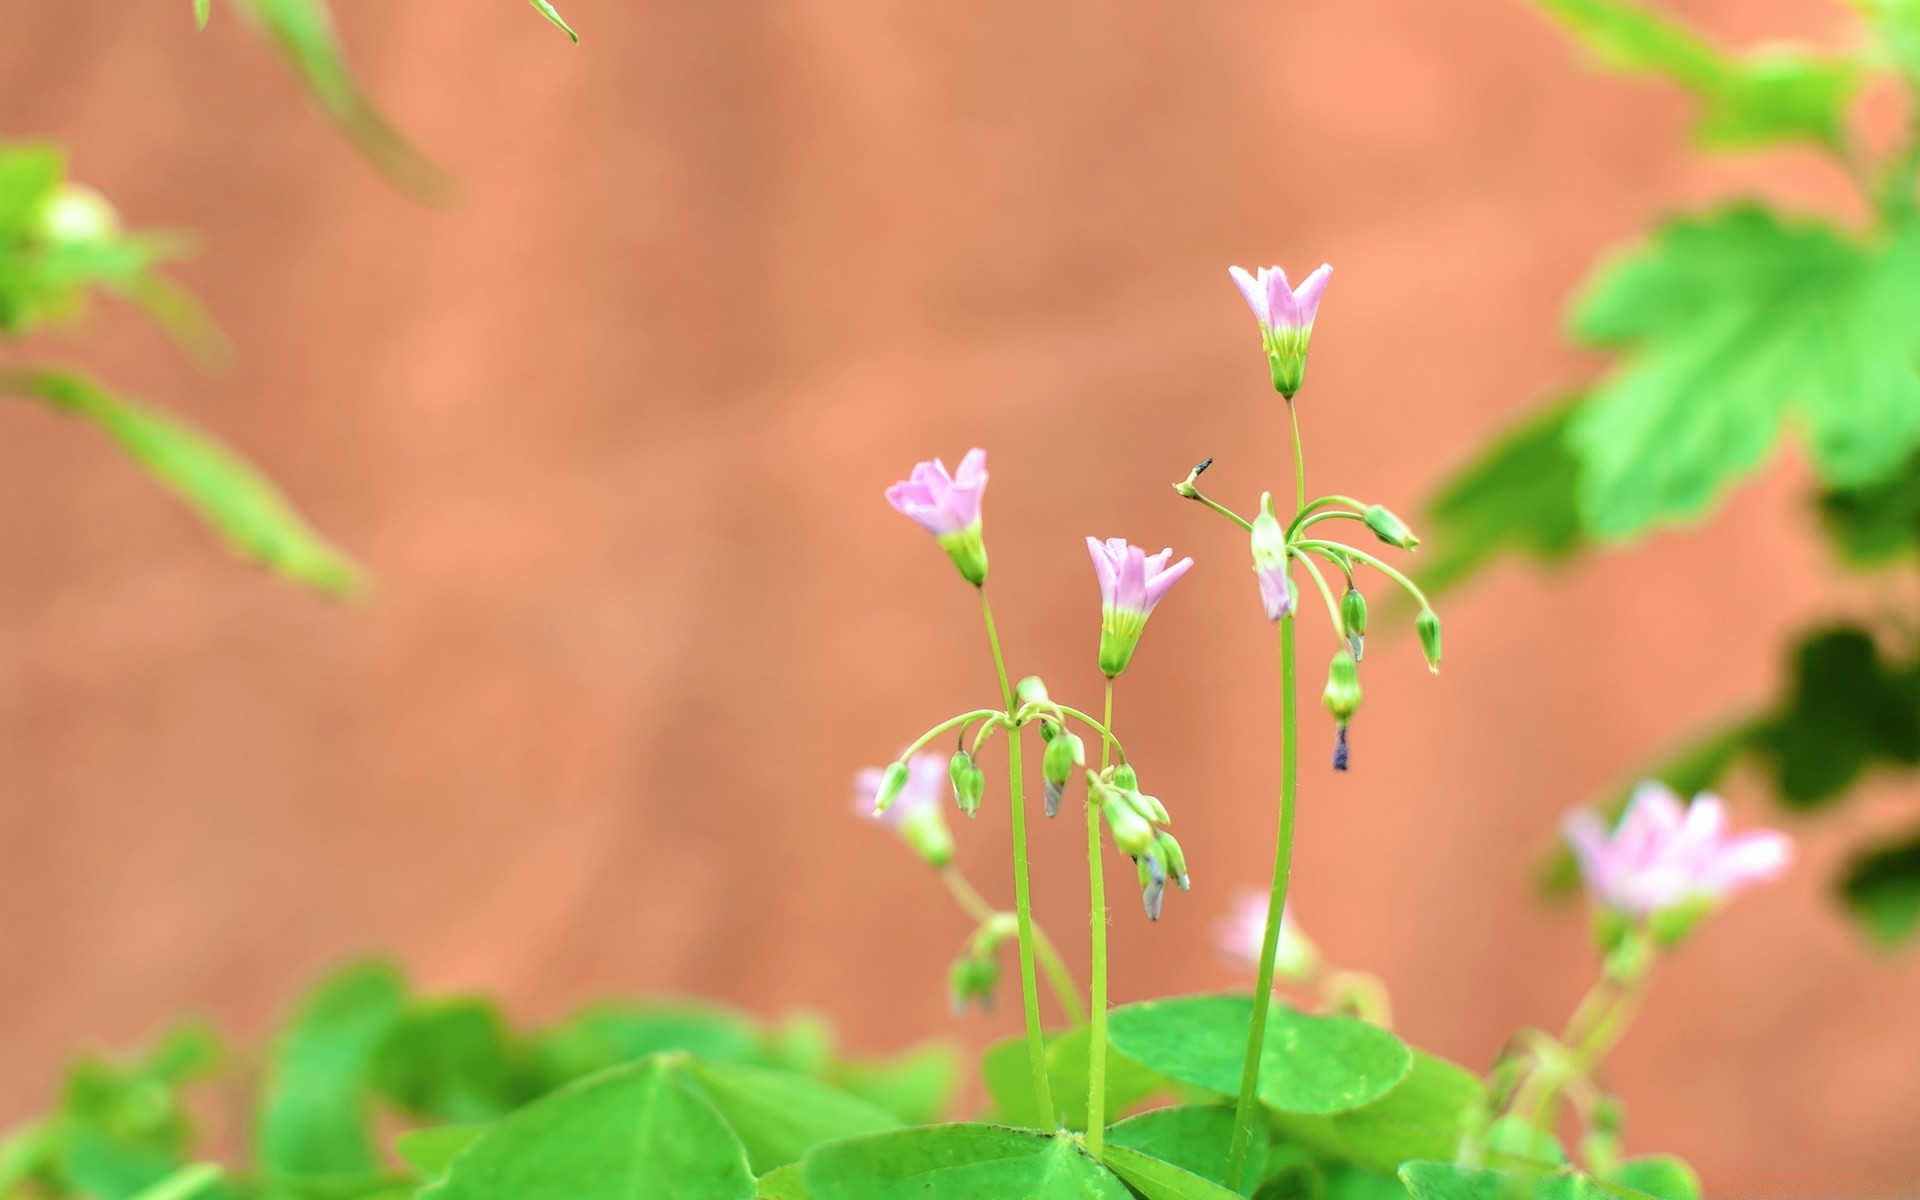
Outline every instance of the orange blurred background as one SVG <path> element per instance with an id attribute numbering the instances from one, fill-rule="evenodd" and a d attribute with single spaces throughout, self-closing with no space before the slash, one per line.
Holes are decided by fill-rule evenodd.
<path id="1" fill-rule="evenodd" d="M 573 0 L 576 49 L 515 0 L 340 4 L 345 39 L 374 94 L 466 187 L 451 212 L 414 204 L 383 183 L 302 103 L 285 71 L 224 11 L 197 37 L 185 3 L 0 0 L 0 104 L 6 135 L 53 134 L 134 223 L 200 230 L 205 253 L 185 268 L 241 351 L 235 370 L 206 381 L 136 318 L 107 310 L 88 343 L 42 345 L 200 421 L 248 453 L 379 580 L 367 603 L 339 607 L 249 574 L 89 431 L 18 403 L 0 409 L 0 1126 L 37 1111 L 76 1046 L 125 1046 L 185 1010 L 256 1037 L 316 971 L 366 948 L 393 951 L 431 988 L 496 990 L 528 1021 L 607 993 L 700 992 L 771 1014 L 817 1007 L 873 1051 L 940 1034 L 978 1043 L 1014 1029 L 1018 1004 L 957 1024 L 945 1014 L 944 971 L 968 929 L 912 855 L 848 813 L 849 777 L 943 716 L 995 694 L 971 596 L 927 537 L 880 499 L 917 458 L 989 447 L 993 593 L 1016 673 L 1040 672 L 1069 703 L 1096 704 L 1097 596 L 1082 537 L 1121 535 L 1200 560 L 1159 612 L 1121 689 L 1117 724 L 1191 854 L 1196 885 L 1150 927 L 1117 868 L 1115 1000 L 1242 984 L 1209 944 L 1209 924 L 1268 868 L 1276 772 L 1274 667 L 1240 535 L 1167 489 L 1208 454 L 1212 491 L 1243 508 L 1288 477 L 1283 420 L 1227 263 L 1336 264 L 1303 400 L 1311 483 L 1412 510 L 1489 433 L 1591 369 L 1560 341 L 1558 311 L 1596 256 L 1661 212 L 1742 188 L 1825 206 L 1847 195 L 1822 163 L 1795 153 L 1703 165 L 1683 150 L 1684 102 L 1596 75 L 1520 0 L 1091 5 Z M 1429 679 L 1409 637 L 1376 636 L 1350 776 L 1324 770 L 1332 729 L 1313 705 L 1328 635 L 1305 621 L 1306 757 L 1295 911 L 1332 959 L 1386 978 L 1404 1035 L 1480 1069 L 1516 1025 L 1559 1026 L 1593 971 L 1578 912 L 1537 903 L 1532 871 L 1560 816 L 1691 730 L 1775 686 L 1783 637 L 1836 606 L 1859 605 L 1810 535 L 1799 466 L 1780 464 L 1710 526 L 1548 576 L 1511 566 L 1446 603 L 1448 669 Z M 1920 964 L 1873 957 L 1827 903 L 1825 880 L 1860 832 L 1890 824 L 1903 798 L 1874 787 L 1838 821 L 1797 827 L 1806 853 L 1790 882 L 1741 900 L 1668 967 L 1613 1065 L 1633 1148 L 1687 1154 L 1729 1195 L 1761 1195 L 1769 1172 L 1827 1179 L 1829 1195 L 1920 1171 Z M 1700 0 L 1670 7 L 1731 38 L 1847 35 L 1842 8 L 1819 0 Z M 1084 965 L 1084 869 L 1075 821 L 1036 831 L 1039 914 Z M 964 866 L 996 900 L 1008 895 L 1005 827 L 992 805 L 960 834 Z M 1778 818 L 1736 787 L 1747 820 Z"/>

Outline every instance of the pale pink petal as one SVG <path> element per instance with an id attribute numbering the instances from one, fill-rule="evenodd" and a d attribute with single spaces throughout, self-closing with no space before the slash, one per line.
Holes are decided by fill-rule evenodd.
<path id="1" fill-rule="evenodd" d="M 1322 264 L 1292 293 L 1300 325 L 1310 326 L 1314 323 L 1322 296 L 1332 273 L 1332 267 L 1328 264 Z"/>
<path id="2" fill-rule="evenodd" d="M 1116 579 L 1114 566 L 1105 546 L 1096 538 L 1089 536 L 1086 540 L 1097 577 L 1104 602 L 1110 604 L 1114 595 Z"/>
<path id="3" fill-rule="evenodd" d="M 1757 882 L 1764 882 L 1778 877 L 1792 861 L 1793 843 L 1787 835 L 1776 831 L 1760 830 L 1740 835 L 1723 844 L 1711 863 L 1709 881 L 1714 890 L 1725 893 Z"/>
<path id="4" fill-rule="evenodd" d="M 1276 265 L 1267 277 L 1268 309 L 1271 323 L 1275 329 L 1295 328 L 1301 324 L 1299 308 L 1284 271 Z"/>
<path id="5" fill-rule="evenodd" d="M 1151 605 L 1148 599 L 1144 555 L 1137 547 L 1127 546 L 1118 568 L 1114 596 L 1115 606 L 1138 612 L 1150 611 Z"/>
<path id="6" fill-rule="evenodd" d="M 1189 557 L 1181 560 L 1147 579 L 1145 588 L 1147 604 L 1150 609 L 1155 606 L 1171 587 L 1190 570 L 1195 561 Z M 1163 561 L 1166 555 L 1171 554 L 1170 549 L 1158 557 Z"/>
<path id="7" fill-rule="evenodd" d="M 1244 269 L 1233 265 L 1229 270 L 1230 275 L 1262 327 L 1270 325 L 1270 319 L 1266 291 L 1262 281 L 1258 280 Z"/>
<path id="8" fill-rule="evenodd" d="M 954 478 L 956 484 L 963 486 L 971 484 L 977 480 L 979 484 L 984 485 L 986 478 L 986 453 L 984 449 L 975 448 L 968 451 L 961 461 Z"/>

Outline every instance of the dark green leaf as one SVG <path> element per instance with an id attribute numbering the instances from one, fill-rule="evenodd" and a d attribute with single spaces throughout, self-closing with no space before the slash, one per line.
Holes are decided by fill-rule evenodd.
<path id="1" fill-rule="evenodd" d="M 563 19 L 549 0 L 531 0 L 532 5 L 551 23 L 563 31 L 575 43 L 579 43 L 579 37 L 575 32 Z"/>
<path id="2" fill-rule="evenodd" d="M 35 398 L 94 424 L 223 535 L 235 552 L 295 581 L 335 594 L 349 594 L 363 583 L 355 566 L 318 537 L 269 480 L 227 449 L 184 422 L 116 396 L 77 374 L 51 371 L 0 370 L 0 393 Z"/>
<path id="3" fill-rule="evenodd" d="M 1452 477 L 1429 504 L 1427 522 L 1433 533 L 1419 579 L 1429 594 L 1437 594 L 1469 578 L 1502 553 L 1523 554 L 1544 562 L 1563 561 L 1584 547 L 1576 501 L 1578 463 L 1566 443 L 1566 434 L 1583 396 L 1565 397 L 1503 434 L 1475 460 Z"/>
<path id="4" fill-rule="evenodd" d="M 468 1124 L 494 1121 L 531 1100 L 537 1094 L 524 1053 L 493 1003 L 475 999 L 452 999 L 424 1003 L 410 1010 L 389 1030 L 377 1048 L 371 1074 L 372 1084 L 382 1097 L 413 1116 L 437 1122 Z"/>
<path id="5" fill-rule="evenodd" d="M 1184 1106 L 1147 1112 L 1112 1125 L 1105 1133 L 1109 1146 L 1124 1147 L 1178 1167 L 1187 1172 L 1224 1187 L 1234 1121 L 1232 1110 L 1218 1107 Z M 1243 1194 L 1252 1194 L 1254 1184 L 1265 1177 L 1269 1146 L 1264 1128 L 1254 1126 L 1243 1173 Z"/>
<path id="6" fill-rule="evenodd" d="M 1285 1113 L 1329 1114 L 1358 1108 L 1383 1096 L 1411 1071 L 1411 1051 L 1388 1031 L 1347 1017 L 1308 1015 L 1279 1002 L 1271 1007 L 1260 1069 L 1259 1092 L 1262 1102 Z M 1190 996 L 1125 1006 L 1112 1013 L 1111 1036 L 1116 1050 L 1174 1079 L 1224 1094 L 1237 1094 L 1252 1009 L 1251 996 Z"/>
<path id="7" fill-rule="evenodd" d="M 682 1070 L 729 1124 L 747 1150 L 751 1169 L 760 1174 L 799 1160 L 804 1153 L 822 1142 L 897 1128 L 900 1123 L 887 1112 L 808 1077 L 768 1069 L 688 1059 Z"/>
<path id="8" fill-rule="evenodd" d="M 828 1144 L 811 1151 L 803 1162 L 805 1182 L 814 1200 L 981 1200 L 1019 1197 L 1023 1200 L 1129 1200 L 1130 1194 L 1120 1180 L 1091 1160 L 1075 1139 L 989 1125 L 944 1125 L 897 1131 Z"/>
<path id="9" fill-rule="evenodd" d="M 1817 504 L 1824 528 L 1847 564 L 1859 568 L 1880 567 L 1901 559 L 1910 559 L 1920 542 L 1920 462 L 1915 462 L 1888 481 L 1858 488 L 1828 489 L 1819 496 Z"/>
<path id="10" fill-rule="evenodd" d="M 421 1200 L 747 1200 L 756 1190 L 743 1146 L 712 1106 L 683 1083 L 673 1056 L 660 1056 L 585 1079 L 525 1108 L 498 1124 L 454 1160 L 447 1175 L 421 1192 Z"/>
<path id="11" fill-rule="evenodd" d="M 1856 855 L 1847 867 L 1840 885 L 1842 899 L 1864 929 L 1879 945 L 1891 949 L 1909 943 L 1920 930 L 1920 830 L 1906 837 L 1874 846 Z"/>
<path id="12" fill-rule="evenodd" d="M 1668 224 L 1644 247 L 1602 271 L 1580 305 L 1574 321 L 1583 338 L 1625 352 L 1623 363 L 1592 393 L 1569 427 L 1569 443 L 1580 461 L 1579 504 L 1584 528 L 1599 538 L 1628 538 L 1655 524 L 1698 517 L 1735 481 L 1763 463 L 1789 417 L 1807 430 L 1811 460 L 1823 481 L 1836 486 L 1862 486 L 1892 477 L 1920 443 L 1920 378 L 1914 370 L 1920 331 L 1910 314 L 1920 307 L 1920 240 L 1906 237 L 1867 250 L 1820 223 L 1786 224 L 1759 207 L 1743 206 Z"/>
<path id="13" fill-rule="evenodd" d="M 353 966 L 326 980 L 302 1005 L 272 1051 L 264 1083 L 257 1137 L 258 1160 L 269 1173 L 298 1180 L 359 1181 L 379 1176 L 382 1162 L 370 1138 L 370 1080 L 376 1049 L 405 1012 L 406 986 L 396 969 L 382 962 Z"/>
<path id="14" fill-rule="evenodd" d="M 1885 663 L 1873 638 L 1863 629 L 1842 626 L 1811 634 L 1796 650 L 1791 691 L 1779 710 L 1755 734 L 1755 750 L 1770 769 L 1782 801 L 1799 808 L 1827 804 L 1845 794 L 1870 767 L 1886 764 L 1910 767 L 1920 763 L 1920 679 L 1912 668 Z"/>

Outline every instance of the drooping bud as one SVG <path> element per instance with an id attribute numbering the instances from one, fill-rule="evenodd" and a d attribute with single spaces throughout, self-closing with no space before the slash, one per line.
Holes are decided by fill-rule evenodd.
<path id="1" fill-rule="evenodd" d="M 1166 870 L 1155 847 L 1137 857 L 1136 861 L 1144 908 L 1151 921 L 1157 921 L 1161 918 L 1165 891 Z"/>
<path id="2" fill-rule="evenodd" d="M 1163 830 L 1157 834 L 1157 849 L 1167 873 L 1183 892 L 1190 890 L 1190 879 L 1187 862 L 1183 849 L 1173 835 Z"/>
<path id="3" fill-rule="evenodd" d="M 992 1011 L 1000 973 L 998 958 L 968 955 L 955 960 L 950 975 L 950 1000 L 955 1017 L 964 1015 L 971 1004 L 977 1003 L 983 1013 Z"/>
<path id="4" fill-rule="evenodd" d="M 1136 771 L 1127 761 L 1114 766 L 1111 777 L 1111 781 L 1114 787 L 1123 791 L 1138 791 L 1138 780 Z"/>
<path id="5" fill-rule="evenodd" d="M 1022 706 L 1033 704 L 1044 704 L 1050 702 L 1050 694 L 1043 680 L 1037 676 L 1027 676 L 1017 682 L 1014 689 L 1016 701 Z"/>
<path id="6" fill-rule="evenodd" d="M 1129 803 L 1124 794 L 1110 788 L 1101 788 L 1102 810 L 1115 845 L 1124 853 L 1137 859 L 1148 852 L 1155 844 L 1153 825 Z"/>
<path id="7" fill-rule="evenodd" d="M 1057 816 L 1065 789 L 1076 768 L 1085 765 L 1084 742 L 1076 735 L 1062 731 L 1046 746 L 1042 764 L 1045 787 L 1045 812 L 1048 817 Z"/>
<path id="8" fill-rule="evenodd" d="M 1364 637 L 1367 629 L 1368 609 L 1364 596 L 1357 588 L 1350 585 L 1342 598 L 1341 613 L 1349 650 L 1357 662 L 1363 659 Z"/>
<path id="9" fill-rule="evenodd" d="M 1358 674 L 1357 662 L 1350 652 L 1342 650 L 1334 655 L 1330 663 L 1328 679 L 1322 698 L 1324 705 L 1338 723 L 1345 725 L 1359 709 L 1363 700 Z"/>
<path id="10" fill-rule="evenodd" d="M 1416 618 L 1416 630 L 1424 656 L 1432 673 L 1437 674 L 1441 659 L 1441 625 L 1437 614 L 1430 608 L 1423 608 Z"/>
<path id="11" fill-rule="evenodd" d="M 905 760 L 899 760 L 887 765 L 875 797 L 873 811 L 875 816 L 884 815 L 906 787 L 910 779 L 910 766 Z"/>
<path id="12" fill-rule="evenodd" d="M 885 494 L 890 504 L 898 511 L 914 519 L 935 536 L 939 545 L 947 552 L 964 579 L 977 587 L 984 585 L 989 571 L 982 531 L 981 504 L 986 482 L 985 451 L 977 448 L 969 451 L 952 475 L 938 458 L 917 464 L 907 479 L 893 485 Z"/>
<path id="13" fill-rule="evenodd" d="M 1419 540 L 1404 522 L 1383 506 L 1373 505 L 1367 509 L 1363 515 L 1366 524 L 1382 542 L 1395 546 L 1403 550 L 1412 551 L 1418 546 Z"/>
<path id="14" fill-rule="evenodd" d="M 1271 493 L 1263 493 L 1260 513 L 1253 522 L 1250 537 L 1253 562 L 1264 610 L 1269 621 L 1278 621 L 1292 610 L 1293 598 L 1289 576 L 1286 536 L 1274 513 Z"/>
<path id="15" fill-rule="evenodd" d="M 955 752 L 949 764 L 949 774 L 956 805 L 968 818 L 975 816 L 982 800 L 985 782 L 984 773 L 970 753 L 963 749 Z"/>

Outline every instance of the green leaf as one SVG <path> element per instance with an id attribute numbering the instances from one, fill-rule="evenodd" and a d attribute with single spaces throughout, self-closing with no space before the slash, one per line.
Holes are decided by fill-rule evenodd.
<path id="1" fill-rule="evenodd" d="M 1641 1195 L 1631 1189 L 1616 1185 L 1594 1185 L 1589 1179 L 1564 1168 L 1554 1172 L 1524 1174 L 1421 1160 L 1404 1165 L 1399 1174 L 1413 1200 L 1599 1200 L 1603 1197 L 1627 1198 Z"/>
<path id="2" fill-rule="evenodd" d="M 888 1060 L 878 1061 L 844 1060 L 835 1064 L 827 1081 L 844 1091 L 865 1100 L 893 1114 L 903 1125 L 934 1124 L 950 1107 L 961 1069 L 959 1054 L 948 1044 L 932 1044 Z"/>
<path id="3" fill-rule="evenodd" d="M 139 1193 L 135 1200 L 191 1200 L 202 1195 L 221 1181 L 224 1172 L 219 1167 L 209 1164 L 196 1164 L 184 1168 Z"/>
<path id="4" fill-rule="evenodd" d="M 1839 887 L 1843 901 L 1868 935 L 1883 948 L 1895 949 L 1911 941 L 1920 929 L 1920 829 L 1905 837 L 1876 845 L 1857 854 L 1847 865 Z"/>
<path id="5" fill-rule="evenodd" d="M 1234 1200 L 1239 1195 L 1220 1184 L 1174 1165 L 1124 1146 L 1112 1146 L 1106 1151 L 1105 1164 L 1148 1200 Z"/>
<path id="6" fill-rule="evenodd" d="M 1218 1107 L 1184 1106 L 1151 1111 L 1116 1123 L 1105 1132 L 1109 1147 L 1123 1147 L 1172 1165 L 1224 1188 L 1234 1121 L 1232 1110 Z M 1251 1194 L 1254 1184 L 1265 1177 L 1269 1145 L 1265 1130 L 1256 1125 L 1249 1146 L 1243 1173 L 1243 1194 Z M 1120 1170 L 1137 1187 L 1143 1186 Z M 1109 1165 L 1121 1170 L 1110 1157 Z"/>
<path id="7" fill-rule="evenodd" d="M 814 1200 L 979 1200 L 1019 1197 L 1023 1200 L 1131 1200 L 1126 1186 L 1087 1156 L 1077 1139 L 989 1125 L 963 1124 L 908 1129 L 826 1144 L 811 1151 L 803 1161 L 803 1176 Z"/>
<path id="8" fill-rule="evenodd" d="M 782 1071 L 688 1059 L 683 1071 L 725 1119 L 747 1150 L 750 1166 L 758 1174 L 798 1161 L 804 1153 L 822 1142 L 898 1128 L 901 1123 L 883 1110 L 812 1079 Z"/>
<path id="9" fill-rule="evenodd" d="M 1090 1029 L 1081 1025 L 1049 1041 L 1046 1056 L 1050 1080 L 1063 1123 L 1067 1128 L 1084 1131 L 1088 1121 L 1087 1099 L 1089 1088 Z M 1118 1117 L 1153 1094 L 1169 1087 L 1168 1079 L 1120 1053 L 1110 1041 L 1106 1047 L 1105 1112 L 1111 1118 Z M 1031 1092 L 1030 1072 L 1027 1091 Z"/>
<path id="10" fill-rule="evenodd" d="M 549 0 L 531 0 L 532 5 L 551 23 L 563 31 L 575 45 L 579 42 L 579 37 L 575 32 L 563 19 Z"/>
<path id="11" fill-rule="evenodd" d="M 228 449 L 185 422 L 117 396 L 78 374 L 41 370 L 0 370 L 0 393 L 42 400 L 58 410 L 93 423 L 221 534 L 236 553 L 284 577 L 328 593 L 344 595 L 360 590 L 364 581 L 354 565 L 320 538 L 306 523 L 272 483 Z"/>
<path id="12" fill-rule="evenodd" d="M 762 1176 L 758 1182 L 757 1200 L 812 1200 L 811 1194 L 806 1190 L 801 1164 L 791 1164 Z"/>
<path id="13" fill-rule="evenodd" d="M 420 1200 L 748 1200 L 756 1190 L 744 1148 L 712 1105 L 685 1084 L 674 1056 L 659 1056 L 590 1078 L 554 1093 L 505 1119 L 453 1160 L 447 1176 L 420 1192 Z"/>
<path id="14" fill-rule="evenodd" d="M 1366 1168 L 1385 1173 L 1395 1172 L 1403 1162 L 1416 1159 L 1452 1160 L 1466 1134 L 1474 1127 L 1485 1102 L 1485 1084 L 1473 1072 L 1435 1056 L 1416 1050 L 1412 1069 L 1398 1086 L 1370 1105 L 1334 1116 L 1333 1123 L 1346 1158 Z"/>
<path id="15" fill-rule="evenodd" d="M 37 232 L 43 212 L 66 176 L 66 160 L 63 151 L 54 144 L 42 142 L 0 142 L 0 242 L 23 239 Z"/>
<path id="16" fill-rule="evenodd" d="M 1660 1200 L 1700 1200 L 1701 1184 L 1695 1172 L 1682 1160 L 1669 1156 L 1650 1156 L 1626 1160 L 1600 1177 L 1603 1183 L 1617 1185 Z M 1606 1188 L 1602 1194 L 1617 1194 Z"/>
<path id="17" fill-rule="evenodd" d="M 366 96 L 349 67 L 325 0 L 237 0 L 243 14 L 268 38 L 296 74 L 310 97 L 372 164 L 398 186 L 424 199 L 445 202 L 456 192 L 451 179 L 423 157 Z"/>
<path id="18" fill-rule="evenodd" d="M 1280 1002 L 1270 1008 L 1260 1071 L 1259 1095 L 1262 1102 L 1285 1113 L 1328 1114 L 1359 1108 L 1386 1094 L 1412 1070 L 1412 1053 L 1399 1039 L 1383 1029 L 1346 1017 L 1308 1015 Z M 1252 1010 L 1251 996 L 1232 995 L 1187 997 L 1129 1005 L 1113 1011 L 1110 1035 L 1115 1048 L 1130 1058 L 1173 1079 L 1226 1095 L 1237 1093 Z"/>
<path id="19" fill-rule="evenodd" d="M 490 1130 L 491 1125 L 475 1124 L 471 1125 L 448 1125 L 407 1131 L 397 1137 L 394 1144 L 396 1155 L 430 1181 L 446 1174 L 455 1158 Z"/>
<path id="20" fill-rule="evenodd" d="M 1453 476 L 1427 506 L 1427 525 L 1433 532 L 1419 579 L 1429 596 L 1436 595 L 1471 577 L 1503 553 L 1518 553 L 1549 564 L 1565 560 L 1585 547 L 1577 505 L 1578 461 L 1566 444 L 1567 432 L 1584 396 L 1577 394 L 1559 400 L 1499 436 L 1481 455 Z"/>
<path id="21" fill-rule="evenodd" d="M 494 1121 L 533 1099 L 537 1092 L 523 1051 L 492 1002 L 460 998 L 422 1003 L 408 1012 L 390 1029 L 377 1047 L 371 1070 L 372 1084 L 382 1097 L 413 1116 L 437 1122 L 472 1124 Z"/>
<path id="22" fill-rule="evenodd" d="M 1707 149 L 1736 150 L 1801 138 L 1832 149 L 1843 145 L 1845 113 L 1860 83 L 1859 67 L 1853 60 L 1772 47 L 1739 56 L 1727 53 L 1679 23 L 1639 5 L 1618 0 L 1534 0 L 1538 5 L 1590 48 L 1605 66 L 1624 74 L 1663 77 L 1692 93 L 1702 102 L 1702 114 L 1694 135 Z"/>
<path id="23" fill-rule="evenodd" d="M 535 1036 L 531 1051 L 546 1087 L 553 1087 L 658 1053 L 680 1051 L 706 1060 L 758 1064 L 764 1060 L 760 1034 L 747 1018 L 727 1010 L 682 1003 L 642 1005 L 606 1004 L 590 1008 Z"/>
<path id="24" fill-rule="evenodd" d="M 1840 626 L 1812 633 L 1796 648 L 1791 689 L 1780 707 L 1755 734 L 1755 751 L 1770 770 L 1782 801 L 1801 809 L 1828 804 L 1846 793 L 1872 767 L 1889 763 L 1908 768 L 1920 764 L 1920 676 L 1913 668 L 1886 663 L 1871 635 L 1858 627 Z"/>
<path id="25" fill-rule="evenodd" d="M 197 29 L 204 30 L 208 23 L 210 16 L 211 0 L 193 0 L 193 6 L 195 21 Z"/>
<path id="26" fill-rule="evenodd" d="M 1920 305 L 1920 240 L 1906 235 L 1884 247 L 1862 248 L 1821 223 L 1785 224 L 1759 207 L 1741 206 L 1668 224 L 1644 247 L 1602 271 L 1575 312 L 1576 329 L 1587 341 L 1624 351 L 1623 363 L 1595 389 L 1568 429 L 1569 443 L 1580 461 L 1579 503 L 1583 526 L 1597 538 L 1630 538 L 1653 525 L 1698 517 L 1736 480 L 1761 466 L 1789 418 L 1806 430 L 1815 471 L 1831 486 L 1861 486 L 1892 477 L 1920 443 L 1919 327 L 1909 317 Z"/>
<path id="27" fill-rule="evenodd" d="M 1825 490 L 1816 500 L 1823 528 L 1847 565 L 1860 569 L 1885 566 L 1901 560 L 1911 560 L 1920 541 L 1920 462 L 1912 462 L 1892 479 L 1863 487 Z"/>
<path id="28" fill-rule="evenodd" d="M 304 1002 L 272 1051 L 264 1082 L 256 1141 L 260 1162 L 271 1174 L 301 1180 L 349 1182 L 378 1178 L 382 1163 L 371 1141 L 370 1076 L 377 1046 L 405 1012 L 406 983 L 392 966 L 376 962 L 351 966 L 328 979 Z"/>

